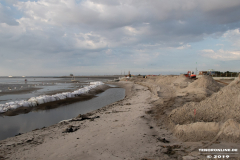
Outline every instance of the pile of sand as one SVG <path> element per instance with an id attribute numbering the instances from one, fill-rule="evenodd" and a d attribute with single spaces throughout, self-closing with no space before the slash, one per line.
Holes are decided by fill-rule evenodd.
<path id="1" fill-rule="evenodd" d="M 188 88 L 205 88 L 211 91 L 216 92 L 220 90 L 223 86 L 214 80 L 211 76 L 205 75 L 204 75 L 197 80 L 190 84 L 189 84 Z"/>
<path id="2" fill-rule="evenodd" d="M 235 143 L 240 141 L 239 136 L 240 138 L 240 124 L 232 119 L 228 119 L 224 124 L 213 122 L 198 122 L 190 124 L 184 125 L 177 125 L 174 130 L 175 136 L 176 136 L 184 141 L 200 141 L 204 140 L 205 141 L 211 141 L 213 142 L 217 140 L 222 140 L 230 142 L 235 142 Z"/>
<path id="3" fill-rule="evenodd" d="M 208 76 L 204 76 L 200 78 L 191 83 L 189 82 L 192 80 L 188 79 L 184 79 L 184 76 L 178 79 L 183 81 L 177 81 L 180 82 L 180 90 L 177 90 L 176 92 L 176 96 L 179 97 L 186 99 L 187 102 L 199 102 L 205 99 L 210 96 L 214 93 L 220 90 L 223 86 L 215 81 L 212 77 Z M 188 87 L 185 87 L 186 85 Z M 185 78 L 187 78 L 186 76 Z M 185 83 L 185 86 L 184 85 Z"/>
<path id="4" fill-rule="evenodd" d="M 185 141 L 200 141 L 204 139 L 206 141 L 211 141 L 218 133 L 220 129 L 220 125 L 218 123 L 214 122 L 204 123 L 206 122 L 198 122 L 194 123 L 185 125 L 176 125 L 176 127 L 174 129 L 175 136 L 176 136 L 182 140 Z"/>
<path id="5" fill-rule="evenodd" d="M 230 126 L 234 126 L 227 129 L 232 130 L 231 128 L 235 128 L 235 129 L 239 130 L 240 114 L 240 83 L 239 79 L 236 79 L 227 86 L 221 89 L 219 92 L 215 93 L 210 97 L 200 102 L 191 102 L 186 104 L 181 107 L 172 110 L 168 117 L 171 123 L 178 126 L 174 129 L 176 129 L 176 135 L 183 139 L 188 140 L 184 137 L 192 136 L 190 135 L 194 134 L 202 139 L 204 135 L 209 135 L 214 134 L 218 131 L 210 131 L 212 130 L 211 126 L 210 128 L 205 126 L 205 129 L 200 129 L 204 127 L 200 127 L 198 130 L 199 132 L 194 131 L 193 126 L 198 125 L 198 123 L 193 124 L 190 123 L 196 122 L 219 122 L 219 124 L 226 122 L 230 119 L 232 120 Z M 225 128 L 224 133 L 226 134 L 222 134 L 222 139 L 229 139 L 228 135 L 235 134 L 235 138 L 240 134 L 230 133 Z M 212 87 L 207 84 L 204 86 L 212 90 L 218 90 L 217 85 L 213 83 Z M 202 131 L 210 133 L 207 134 L 203 134 Z M 194 111 L 196 108 L 196 115 L 194 115 Z M 205 84 L 198 83 L 198 85 L 203 85 Z M 180 126 L 176 124 L 184 125 Z M 202 125 L 207 125 L 203 123 Z M 187 124 L 192 124 L 188 126 Z M 207 137 L 204 138 L 208 139 Z M 233 140 L 234 138 L 230 139 Z"/>
<path id="6" fill-rule="evenodd" d="M 167 76 L 158 76 L 155 81 L 156 84 L 159 85 L 171 85 L 173 81 L 174 82 L 179 76 L 173 76 L 169 75 Z"/>
<path id="7" fill-rule="evenodd" d="M 240 115 L 239 117 L 240 109 L 239 111 L 240 103 L 240 84 L 239 80 L 236 80 L 232 82 L 232 83 L 225 87 L 220 91 L 214 94 L 210 97 L 198 103 L 196 102 L 192 102 L 188 103 L 181 107 L 173 110 L 169 116 L 172 122 L 176 124 L 182 124 L 194 122 L 194 117 L 196 121 L 213 122 L 227 121 L 225 120 L 229 119 L 233 119 L 236 120 L 240 122 Z M 196 109 L 196 118 L 194 115 L 194 109 Z"/>
<path id="8" fill-rule="evenodd" d="M 183 75 L 178 76 L 172 83 L 173 86 L 176 86 L 180 88 L 186 88 L 189 84 L 193 82 L 193 80 L 189 78 L 182 74 Z"/>

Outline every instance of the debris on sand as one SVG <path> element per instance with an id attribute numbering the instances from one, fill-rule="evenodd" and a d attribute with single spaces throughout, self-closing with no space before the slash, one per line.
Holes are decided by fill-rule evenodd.
<path id="1" fill-rule="evenodd" d="M 65 129 L 64 129 L 62 133 L 68 133 L 77 131 L 80 127 L 78 126 L 74 126 L 70 125 Z"/>
<path id="2" fill-rule="evenodd" d="M 82 121 L 87 120 L 94 121 L 94 119 L 99 118 L 101 117 L 99 116 L 89 117 L 93 114 L 79 114 L 76 118 L 65 120 L 60 121 L 59 123 L 62 124 L 68 124 L 69 122 L 78 121 Z"/>
<path id="3" fill-rule="evenodd" d="M 156 139 L 164 143 L 170 143 L 170 141 L 169 141 L 164 138 L 157 137 L 159 138 Z"/>
<path id="4" fill-rule="evenodd" d="M 22 133 L 19 133 L 14 136 L 17 136 L 22 135 Z"/>
<path id="5" fill-rule="evenodd" d="M 160 146 L 167 149 L 163 152 L 166 154 L 171 155 L 175 154 L 174 148 L 175 149 L 181 148 L 181 146 L 177 145 L 174 145 L 170 146 Z"/>

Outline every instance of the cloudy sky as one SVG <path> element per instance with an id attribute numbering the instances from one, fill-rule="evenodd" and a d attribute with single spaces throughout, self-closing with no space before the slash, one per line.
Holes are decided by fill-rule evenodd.
<path id="1" fill-rule="evenodd" d="M 211 69 L 223 71 L 240 71 L 240 0 L 234 0 L 124 0 L 7 0 L 0 0 L 0 76 L 9 76 L 52 75 L 56 76 L 73 74 L 78 75 L 87 75 L 120 74 L 129 70 L 134 74 L 177 74 L 186 72 L 197 68 L 199 71 Z"/>

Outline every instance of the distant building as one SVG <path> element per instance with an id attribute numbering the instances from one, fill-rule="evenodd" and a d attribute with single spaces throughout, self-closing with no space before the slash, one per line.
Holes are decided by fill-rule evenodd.
<path id="1" fill-rule="evenodd" d="M 199 75 L 207 75 L 207 71 L 199 71 Z"/>
<path id="2" fill-rule="evenodd" d="M 209 71 L 199 71 L 199 75 L 210 75 L 214 77 L 237 77 L 238 75 L 238 73 L 236 72 L 231 72 L 227 71 L 225 72 L 215 71 L 212 69 L 207 70 Z"/>
<path id="3" fill-rule="evenodd" d="M 73 74 L 70 74 L 70 76 L 73 76 Z"/>

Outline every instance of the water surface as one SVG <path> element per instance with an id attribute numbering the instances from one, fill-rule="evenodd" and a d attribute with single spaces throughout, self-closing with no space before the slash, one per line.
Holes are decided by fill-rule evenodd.
<path id="1" fill-rule="evenodd" d="M 103 107 L 116 101 L 123 99 L 125 96 L 125 90 L 121 88 L 111 88 L 100 94 L 98 94 L 95 98 L 85 101 L 83 101 L 68 105 L 50 110 L 40 111 L 29 112 L 28 114 L 21 114 L 16 116 L 10 117 L 6 116 L 0 117 L 0 140 L 4 139 L 8 137 L 11 137 L 19 133 L 24 133 L 32 130 L 38 128 L 46 127 L 57 123 L 62 120 L 69 119 L 75 117 L 79 114 L 83 114 Z"/>

